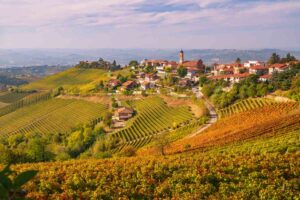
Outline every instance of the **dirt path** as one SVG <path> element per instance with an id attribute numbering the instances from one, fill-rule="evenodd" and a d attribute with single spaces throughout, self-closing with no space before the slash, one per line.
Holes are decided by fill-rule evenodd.
<path id="1" fill-rule="evenodd" d="M 209 111 L 209 116 L 210 118 L 206 124 L 202 126 L 197 130 L 194 133 L 190 134 L 184 138 L 190 138 L 195 136 L 199 134 L 208 128 L 217 121 L 217 115 L 216 111 L 214 107 L 203 95 L 200 91 L 196 91 L 195 93 L 197 93 L 196 96 L 198 98 L 203 98 L 205 101 L 205 105 Z"/>

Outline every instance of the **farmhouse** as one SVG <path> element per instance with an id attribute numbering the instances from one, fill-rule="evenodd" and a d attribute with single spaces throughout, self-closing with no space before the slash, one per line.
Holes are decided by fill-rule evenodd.
<path id="1" fill-rule="evenodd" d="M 122 107 L 118 108 L 115 112 L 115 117 L 117 120 L 121 120 L 121 121 L 130 119 L 133 116 L 134 110 L 130 108 L 125 107 Z"/>
<path id="2" fill-rule="evenodd" d="M 107 83 L 107 87 L 112 88 L 113 88 L 117 87 L 121 85 L 121 82 L 117 79 L 110 79 Z"/>
<path id="3" fill-rule="evenodd" d="M 179 87 L 187 87 L 191 85 L 191 83 L 190 79 L 185 78 L 185 79 L 178 80 L 180 81 L 178 83 Z"/>
<path id="4" fill-rule="evenodd" d="M 270 74 L 266 74 L 259 77 L 259 79 L 260 81 L 265 82 L 269 80 L 271 80 L 269 79 L 273 76 Z"/>
<path id="5" fill-rule="evenodd" d="M 121 89 L 122 91 L 131 90 L 138 85 L 137 84 L 135 81 L 129 80 L 124 83 L 122 85 Z"/>
<path id="6" fill-rule="evenodd" d="M 271 65 L 267 68 L 269 68 L 269 74 L 272 74 L 274 72 L 282 72 L 288 69 L 289 69 L 289 65 L 287 64 L 282 64 L 278 63 L 276 64 Z"/>
<path id="7" fill-rule="evenodd" d="M 260 61 L 254 60 L 250 61 L 252 60 L 248 61 L 244 63 L 244 67 L 249 68 L 253 66 L 265 66 L 265 63 Z"/>
<path id="8" fill-rule="evenodd" d="M 253 66 L 249 67 L 249 73 L 251 74 L 255 74 L 261 76 L 268 73 L 269 69 L 269 68 L 264 66 L 258 65 Z"/>
<path id="9" fill-rule="evenodd" d="M 145 76 L 145 81 L 150 82 L 150 81 L 154 81 L 158 79 L 157 75 L 154 73 L 147 73 Z"/>

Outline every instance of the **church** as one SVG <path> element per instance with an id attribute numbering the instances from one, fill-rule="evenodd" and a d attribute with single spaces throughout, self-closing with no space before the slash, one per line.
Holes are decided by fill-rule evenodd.
<path id="1" fill-rule="evenodd" d="M 202 60 L 201 59 L 199 60 L 186 61 L 184 58 L 184 53 L 182 49 L 179 53 L 179 61 L 178 65 L 181 66 L 185 67 L 190 71 L 204 71 L 204 65 Z"/>

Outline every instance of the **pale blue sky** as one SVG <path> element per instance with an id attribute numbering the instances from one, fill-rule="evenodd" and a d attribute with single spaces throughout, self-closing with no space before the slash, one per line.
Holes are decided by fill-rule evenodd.
<path id="1" fill-rule="evenodd" d="M 223 48 L 251 49 L 256 48 L 300 48 L 300 0 L 179 0 L 46 0 L 0 0 L 0 48 L 182 48 L 186 49 Z"/>

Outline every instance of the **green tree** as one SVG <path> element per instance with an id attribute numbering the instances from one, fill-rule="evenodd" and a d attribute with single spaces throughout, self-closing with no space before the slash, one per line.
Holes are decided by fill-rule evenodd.
<path id="1" fill-rule="evenodd" d="M 182 66 L 180 66 L 177 70 L 177 72 L 178 76 L 182 78 L 186 76 L 187 74 L 187 68 L 186 68 Z"/>
<path id="2" fill-rule="evenodd" d="M 166 136 L 166 134 L 160 134 L 160 135 L 156 137 L 155 144 L 155 145 L 157 149 L 158 153 L 164 156 L 165 154 L 165 148 L 169 146 L 170 145 L 170 141 L 169 140 Z"/>
<path id="3" fill-rule="evenodd" d="M 235 62 L 238 64 L 240 64 L 241 63 L 241 59 L 238 57 Z"/>
<path id="4" fill-rule="evenodd" d="M 28 145 L 27 153 L 29 158 L 34 162 L 38 162 L 49 161 L 51 158 L 52 157 L 51 152 L 47 151 L 46 146 L 47 148 L 47 143 L 45 139 L 41 138 L 33 138 L 29 140 Z"/>
<path id="5" fill-rule="evenodd" d="M 281 60 L 279 55 L 275 53 L 273 53 L 269 59 L 268 62 L 268 64 L 273 64 L 281 62 L 279 61 Z"/>
<path id="6" fill-rule="evenodd" d="M 129 66 L 131 66 L 135 67 L 139 65 L 139 64 L 136 60 L 132 60 L 129 62 Z"/>

